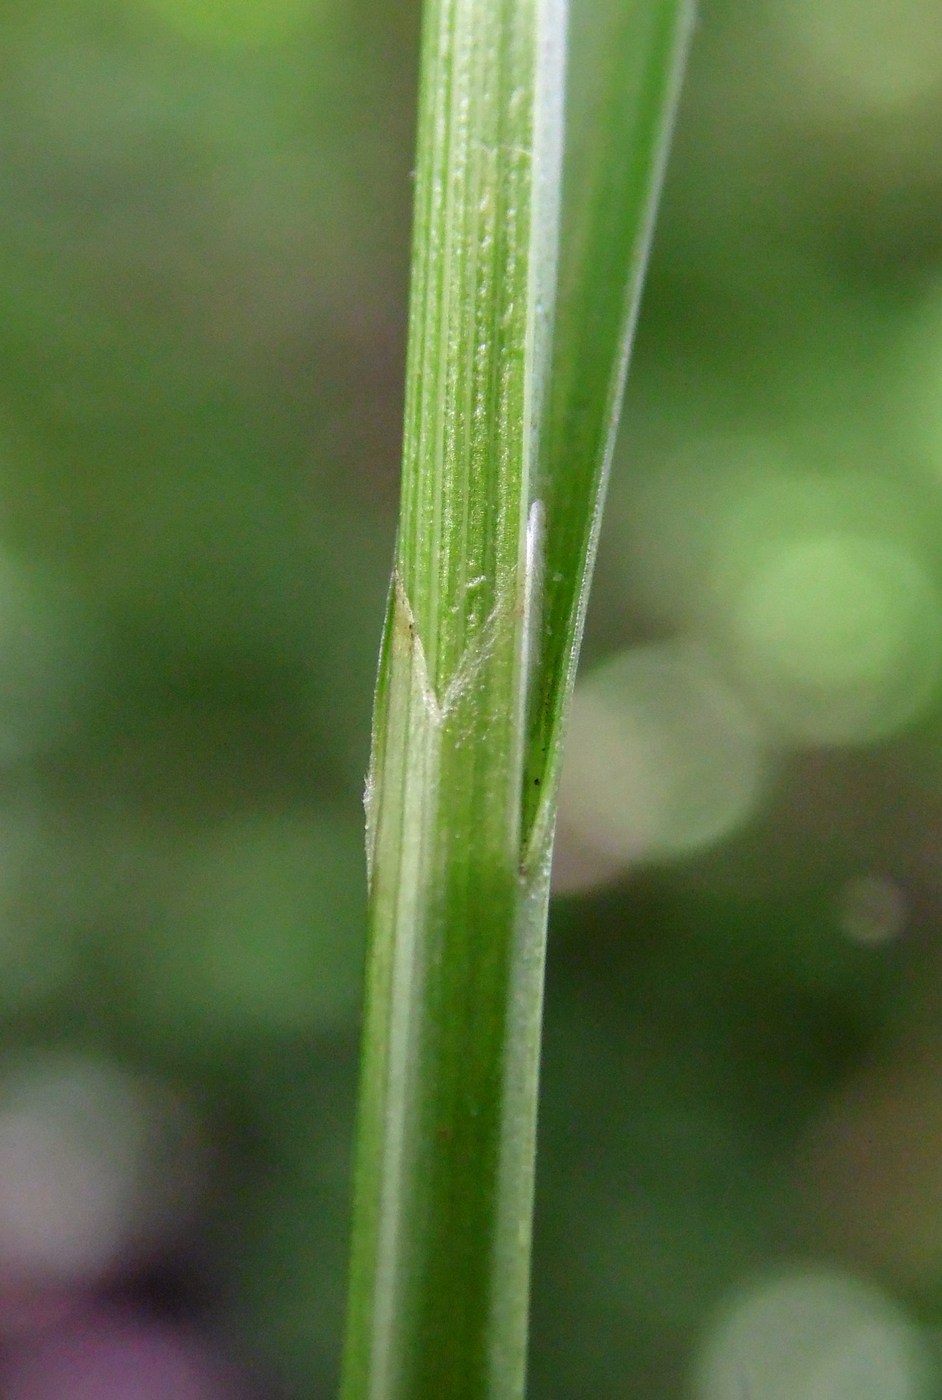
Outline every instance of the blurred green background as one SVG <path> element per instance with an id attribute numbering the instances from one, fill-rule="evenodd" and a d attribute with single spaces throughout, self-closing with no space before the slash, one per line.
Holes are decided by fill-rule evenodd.
<path id="1" fill-rule="evenodd" d="M 364 924 L 361 790 L 397 495 L 418 25 L 416 0 L 8 0 L 0 16 L 0 1377 L 4 1400 L 70 1400 L 70 1360 L 49 1361 L 52 1334 L 159 1338 L 151 1399 L 333 1395 L 340 1351 Z M 564 785 L 551 938 L 534 1279 L 532 1400 L 929 1400 L 942 1395 L 942 31 L 936 0 L 704 0 L 657 236 L 609 503 Z M 187 1390 L 167 1358 L 182 1351 L 207 1372 Z M 127 1396 L 109 1371 L 99 1400 Z"/>

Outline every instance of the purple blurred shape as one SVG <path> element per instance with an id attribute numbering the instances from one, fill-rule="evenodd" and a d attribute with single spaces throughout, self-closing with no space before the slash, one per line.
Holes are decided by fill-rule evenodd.
<path id="1" fill-rule="evenodd" d="M 4 1278 L 0 1273 L 0 1340 L 14 1340 L 21 1333 L 32 1334 L 43 1331 L 70 1321 L 73 1316 L 88 1306 L 88 1298 L 80 1290 L 61 1287 L 45 1287 Z"/>
<path id="2" fill-rule="evenodd" d="M 249 1400 L 248 1390 L 236 1371 L 218 1359 L 207 1345 L 187 1331 L 125 1311 L 100 1309 L 69 1325 L 35 1335 L 10 1348 L 0 1363 L 0 1392 L 5 1400 Z"/>

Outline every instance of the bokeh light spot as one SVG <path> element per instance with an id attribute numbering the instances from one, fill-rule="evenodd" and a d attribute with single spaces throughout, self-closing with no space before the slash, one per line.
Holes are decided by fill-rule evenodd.
<path id="1" fill-rule="evenodd" d="M 713 674 L 705 655 L 695 646 L 675 642 L 632 649 L 605 663 L 578 685 L 574 702 L 561 790 L 557 888 L 592 883 L 606 868 L 611 874 L 639 862 L 681 857 L 714 845 L 746 819 L 760 795 L 764 767 L 755 722 L 738 697 Z"/>
<path id="2" fill-rule="evenodd" d="M 792 737 L 815 743 L 867 742 L 894 733 L 916 717 L 929 699 L 939 673 L 940 603 L 929 575 L 909 552 L 887 541 L 835 532 L 778 542 L 757 551 L 752 571 L 745 574 L 739 596 L 729 600 L 728 635 L 735 670 L 766 717 Z"/>
<path id="3" fill-rule="evenodd" d="M 890 878 L 874 874 L 869 874 L 856 877 L 848 881 L 840 892 L 838 910 L 840 925 L 847 936 L 857 943 L 876 946 L 891 941 L 902 933 L 907 922 L 908 912 L 906 897 L 900 885 Z"/>
<path id="4" fill-rule="evenodd" d="M 186 1221 L 193 1203 L 201 1164 L 192 1125 L 180 1102 L 157 1085 L 147 1083 L 107 1060 L 76 1055 L 39 1053 L 15 1058 L 0 1073 L 0 1284 L 94 1284 L 120 1265 L 136 1265 Z"/>
<path id="5" fill-rule="evenodd" d="M 881 1291 L 849 1275 L 821 1270 L 794 1271 L 765 1281 L 732 1302 L 707 1338 L 696 1368 L 695 1400 L 811 1400 L 928 1400 L 932 1373 L 929 1346 L 896 1304 Z"/>

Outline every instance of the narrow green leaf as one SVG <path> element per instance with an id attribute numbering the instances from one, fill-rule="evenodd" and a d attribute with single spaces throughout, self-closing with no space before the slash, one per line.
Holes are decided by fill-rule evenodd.
<path id="1" fill-rule="evenodd" d="M 540 661 L 534 679 L 528 744 L 525 831 L 528 850 L 539 851 L 552 839 L 566 713 L 574 679 L 607 480 L 658 197 L 695 9 L 694 0 L 584 0 L 573 8 L 570 42 L 562 242 L 549 403 L 537 489 L 544 502 L 546 530 Z"/>

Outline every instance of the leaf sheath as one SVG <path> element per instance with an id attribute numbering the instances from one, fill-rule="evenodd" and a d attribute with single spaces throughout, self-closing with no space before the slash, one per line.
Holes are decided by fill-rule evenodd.
<path id="1" fill-rule="evenodd" d="M 523 1384 L 546 875 L 521 877 L 520 848 L 528 657 L 527 521 L 551 326 L 555 268 L 564 22 L 559 0 L 434 0 L 426 9 L 400 530 L 378 691 L 368 809 L 371 852 L 371 941 L 344 1400 L 461 1400 L 522 1395 Z"/>

